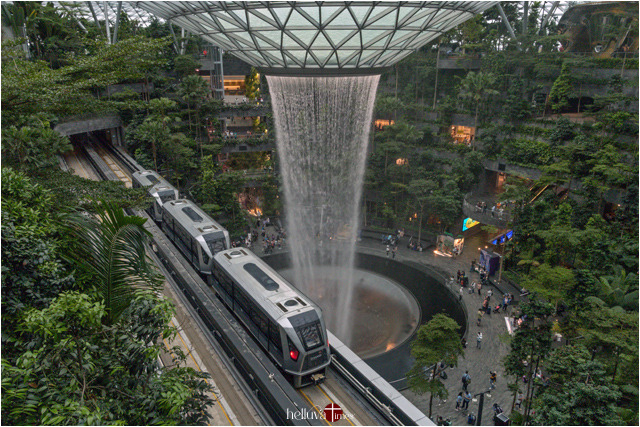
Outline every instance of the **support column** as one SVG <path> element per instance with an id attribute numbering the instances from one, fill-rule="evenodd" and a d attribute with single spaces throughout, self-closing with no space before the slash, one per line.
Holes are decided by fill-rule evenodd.
<path id="1" fill-rule="evenodd" d="M 509 22 L 503 9 L 500 4 L 499 2 L 497 5 L 496 5 L 498 9 L 503 22 L 513 40 L 516 44 L 517 49 L 521 51 L 522 50 L 517 40 L 517 38 Z"/>
<path id="2" fill-rule="evenodd" d="M 120 22 L 120 18 L 122 3 L 122 1 L 119 1 L 117 6 L 116 17 L 116 21 L 114 27 L 113 39 L 112 43 L 114 44 L 117 43 L 117 39 L 119 26 Z"/>
<path id="3" fill-rule="evenodd" d="M 110 45 L 111 44 L 111 40 L 110 25 L 108 17 L 108 5 L 107 1 L 104 1 L 104 7 L 105 25 L 106 29 L 107 41 Z"/>

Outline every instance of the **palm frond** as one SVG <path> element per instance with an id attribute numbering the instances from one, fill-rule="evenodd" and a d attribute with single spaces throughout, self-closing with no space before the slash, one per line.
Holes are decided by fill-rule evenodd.
<path id="1" fill-rule="evenodd" d="M 146 219 L 134 216 L 126 216 L 122 209 L 113 204 L 100 202 L 98 218 L 81 215 L 70 220 L 71 227 L 78 239 L 76 252 L 72 257 L 80 268 L 90 272 L 95 280 L 95 284 L 108 312 L 107 321 L 112 324 L 123 313 L 140 290 L 157 290 L 161 284 L 160 277 L 147 255 L 145 243 L 149 240 L 150 233 L 142 227 Z"/>

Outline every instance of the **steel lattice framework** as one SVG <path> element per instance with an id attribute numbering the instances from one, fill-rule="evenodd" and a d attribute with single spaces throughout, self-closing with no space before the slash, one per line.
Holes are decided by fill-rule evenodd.
<path id="1" fill-rule="evenodd" d="M 256 1 L 250 2 L 173 1 L 169 2 L 135 2 L 134 5 L 176 24 L 222 48 L 252 65 L 271 70 L 285 70 L 289 69 L 322 70 L 376 69 L 391 66 L 433 39 L 490 7 L 497 2 L 464 1 L 400 2 L 383 1 L 373 2 L 312 2 Z"/>

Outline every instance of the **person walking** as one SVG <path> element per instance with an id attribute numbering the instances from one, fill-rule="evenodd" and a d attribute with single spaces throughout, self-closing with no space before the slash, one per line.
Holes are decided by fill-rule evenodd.
<path id="1" fill-rule="evenodd" d="M 464 289 L 461 285 L 459 292 L 459 300 L 461 301 L 463 297 Z"/>
<path id="2" fill-rule="evenodd" d="M 471 382 L 471 379 L 467 369 L 462 377 L 462 385 L 464 390 L 466 391 L 469 383 Z"/>
<path id="3" fill-rule="evenodd" d="M 389 257 L 390 251 L 390 246 L 388 243 L 386 246 L 386 256 Z"/>
<path id="4" fill-rule="evenodd" d="M 461 406 L 463 403 L 463 394 L 461 391 L 456 398 L 456 405 L 455 410 L 458 411 L 459 411 Z"/>
<path id="5" fill-rule="evenodd" d="M 392 258 L 394 259 L 396 258 L 397 250 L 398 249 L 397 245 L 395 246 L 394 247 L 392 253 Z"/>
<path id="6" fill-rule="evenodd" d="M 481 292 L 482 284 L 483 283 L 479 282 L 477 284 L 477 291 L 479 296 L 481 296 Z"/>
<path id="7" fill-rule="evenodd" d="M 480 349 L 481 349 L 481 344 L 483 337 L 482 333 L 480 332 L 478 332 L 477 335 L 477 348 Z"/>
<path id="8" fill-rule="evenodd" d="M 473 260 L 472 259 L 471 264 L 470 272 L 473 272 L 475 270 L 475 266 L 476 262 L 477 261 Z"/>
<path id="9" fill-rule="evenodd" d="M 468 391 L 466 391 L 463 395 L 463 401 L 461 409 L 464 410 L 468 410 L 470 401 L 472 400 L 472 396 L 470 392 Z"/>
<path id="10" fill-rule="evenodd" d="M 524 396 L 520 389 L 518 391 L 517 398 L 515 403 L 515 407 L 519 410 L 520 410 L 524 399 Z"/>
<path id="11" fill-rule="evenodd" d="M 490 378 L 489 376 L 490 384 L 490 389 L 495 389 L 495 384 L 497 380 L 497 373 L 494 371 L 490 371 Z"/>
<path id="12" fill-rule="evenodd" d="M 482 318 L 484 314 L 484 311 L 481 309 L 479 309 L 477 315 L 477 326 L 480 327 Z"/>

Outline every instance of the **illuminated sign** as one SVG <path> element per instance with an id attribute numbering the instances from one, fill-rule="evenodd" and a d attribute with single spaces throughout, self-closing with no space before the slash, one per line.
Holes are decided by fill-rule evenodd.
<path id="1" fill-rule="evenodd" d="M 513 237 L 513 230 L 509 230 L 509 231 L 499 236 L 495 239 L 490 242 L 491 244 L 496 245 L 502 244 L 509 240 Z"/>
<path id="2" fill-rule="evenodd" d="M 476 221 L 471 218 L 466 218 L 463 222 L 462 230 L 463 232 L 479 224 L 481 223 L 478 221 Z"/>

